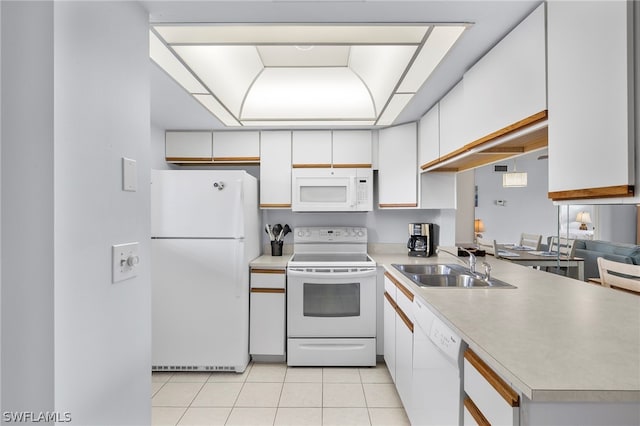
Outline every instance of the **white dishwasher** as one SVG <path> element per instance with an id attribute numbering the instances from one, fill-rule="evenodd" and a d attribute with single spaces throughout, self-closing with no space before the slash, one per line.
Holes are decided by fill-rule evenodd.
<path id="1" fill-rule="evenodd" d="M 421 301 L 415 298 L 414 303 L 415 318 L 413 364 L 413 380 L 412 403 L 408 413 L 412 425 L 419 426 L 438 425 L 462 425 L 462 401 L 463 391 L 461 375 L 463 354 L 465 345 L 461 338 L 432 313 L 430 309 Z"/>

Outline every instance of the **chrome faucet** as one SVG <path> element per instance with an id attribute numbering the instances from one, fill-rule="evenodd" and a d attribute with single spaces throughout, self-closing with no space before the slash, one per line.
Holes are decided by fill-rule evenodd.
<path id="1" fill-rule="evenodd" d="M 457 247 L 458 250 L 461 250 L 469 254 L 469 260 L 468 264 L 469 270 L 472 274 L 476 274 L 476 256 L 468 250 L 464 248 Z M 458 260 L 463 263 L 467 266 L 466 262 L 458 257 L 457 253 L 453 253 L 447 250 L 437 247 L 436 254 L 440 253 L 441 251 L 448 254 L 454 256 Z"/>

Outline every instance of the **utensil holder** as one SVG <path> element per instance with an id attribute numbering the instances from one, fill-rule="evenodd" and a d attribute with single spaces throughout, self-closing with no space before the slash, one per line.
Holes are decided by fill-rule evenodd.
<path id="1" fill-rule="evenodd" d="M 282 256 L 283 242 L 284 241 L 271 241 L 271 255 L 274 256 Z"/>

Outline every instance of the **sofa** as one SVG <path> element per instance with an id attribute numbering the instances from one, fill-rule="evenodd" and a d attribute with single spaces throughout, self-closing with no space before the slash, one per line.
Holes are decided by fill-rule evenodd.
<path id="1" fill-rule="evenodd" d="M 575 257 L 584 258 L 585 263 L 584 266 L 585 279 L 599 277 L 599 272 L 597 262 L 597 257 L 602 257 L 606 259 L 618 262 L 632 264 L 640 265 L 640 245 L 627 244 L 596 240 L 575 240 Z"/>

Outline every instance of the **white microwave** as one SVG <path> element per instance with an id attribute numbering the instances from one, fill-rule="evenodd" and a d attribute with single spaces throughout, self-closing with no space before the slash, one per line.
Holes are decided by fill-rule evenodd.
<path id="1" fill-rule="evenodd" d="M 294 168 L 292 179 L 292 211 L 305 212 L 325 212 L 329 211 L 342 212 L 352 212 L 373 211 L 373 171 L 369 168 Z"/>

